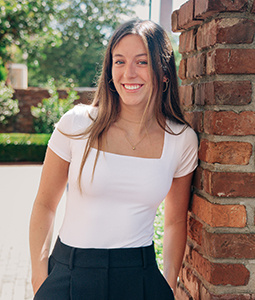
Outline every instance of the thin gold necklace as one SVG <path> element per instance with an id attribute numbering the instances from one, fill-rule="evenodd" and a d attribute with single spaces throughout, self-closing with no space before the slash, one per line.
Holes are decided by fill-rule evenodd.
<path id="1" fill-rule="evenodd" d="M 144 135 L 140 140 L 141 141 L 139 141 L 134 145 L 131 143 L 127 135 L 126 133 L 125 135 L 127 141 L 128 141 L 132 148 L 132 150 L 136 150 L 136 147 L 143 141 L 146 136 L 146 132 Z"/>
<path id="2" fill-rule="evenodd" d="M 127 134 L 126 132 L 125 137 L 128 142 L 132 148 L 132 150 L 136 150 L 136 147 L 143 141 L 146 136 L 146 135 L 150 135 L 148 134 L 148 130 L 150 126 L 147 128 L 145 126 L 146 130 L 146 131 L 142 138 L 135 144 L 133 145 L 129 139 Z M 115 125 L 120 129 L 123 131 L 123 130 L 115 121 Z"/>

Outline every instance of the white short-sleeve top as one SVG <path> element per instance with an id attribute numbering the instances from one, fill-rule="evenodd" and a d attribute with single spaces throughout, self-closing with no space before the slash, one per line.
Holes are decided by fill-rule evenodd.
<path id="1" fill-rule="evenodd" d="M 61 241 L 69 246 L 81 248 L 115 248 L 138 247 L 151 245 L 154 232 L 153 224 L 158 206 L 164 199 L 170 189 L 173 178 L 185 176 L 194 170 L 197 165 L 197 153 L 198 143 L 196 133 L 189 127 L 179 135 L 165 133 L 163 150 L 161 157 L 157 159 L 147 158 L 141 158 L 114 154 L 106 152 L 100 152 L 93 180 L 91 181 L 93 167 L 97 150 L 92 148 L 83 169 L 81 180 L 82 194 L 79 189 L 78 179 L 81 162 L 87 140 L 86 138 L 72 138 L 67 134 L 78 134 L 84 131 L 92 122 L 88 114 L 96 116 L 97 108 L 84 105 L 78 105 L 68 112 L 61 118 L 54 131 L 49 142 L 49 146 L 62 160 L 70 161 L 66 209 L 62 226 L 59 233 Z M 170 127 L 176 133 L 181 131 L 183 125 L 168 122 Z"/>

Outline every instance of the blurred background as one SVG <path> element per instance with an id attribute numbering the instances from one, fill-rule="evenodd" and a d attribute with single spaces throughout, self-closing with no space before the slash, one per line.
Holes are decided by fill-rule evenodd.
<path id="1" fill-rule="evenodd" d="M 97 74 L 100 69 L 105 47 L 113 30 L 123 21 L 133 18 L 150 19 L 162 25 L 169 32 L 175 50 L 177 50 L 178 37 L 171 33 L 170 20 L 172 11 L 177 9 L 186 1 L 182 0 L 115 0 L 111 1 L 101 0 L 74 0 L 70 1 L 64 0 L 0 0 L 0 80 L 5 81 L 15 88 L 38 87 L 46 87 L 50 78 L 54 78 L 58 87 L 76 86 L 83 87 L 92 87 L 96 85 Z M 19 76 L 19 81 L 14 77 Z"/>

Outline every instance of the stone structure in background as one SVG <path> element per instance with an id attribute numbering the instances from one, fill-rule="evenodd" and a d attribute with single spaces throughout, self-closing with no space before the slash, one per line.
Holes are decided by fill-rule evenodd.
<path id="1" fill-rule="evenodd" d="M 30 87 L 26 89 L 15 89 L 15 94 L 14 92 L 13 98 L 19 100 L 19 106 L 20 112 L 8 125 L 4 127 L 0 125 L 0 132 L 13 132 L 30 133 L 34 133 L 33 126 L 33 118 L 31 114 L 31 106 L 37 106 L 38 103 L 42 101 L 42 99 L 50 97 L 47 89 Z M 85 104 L 89 104 L 93 98 L 96 88 L 75 88 L 81 98 L 74 103 L 76 104 L 81 103 Z M 59 96 L 61 98 L 66 98 L 67 94 L 66 90 L 58 90 Z"/>
<path id="2" fill-rule="evenodd" d="M 160 17 L 159 22 L 162 27 L 168 32 L 171 32 L 171 17 L 173 9 L 173 0 L 160 0 Z"/>
<path id="3" fill-rule="evenodd" d="M 180 283 L 177 294 L 176 300 L 255 300 L 255 294 L 255 39 L 255 0 L 189 0 L 177 11 L 172 13 L 172 29 L 176 32 L 181 32 L 179 49 L 182 55 L 179 73 L 182 83 L 180 90 L 181 101 L 185 111 L 186 118 L 199 135 L 200 141 L 199 157 L 200 163 L 195 176 L 193 200 L 189 214 L 188 242 L 183 267 L 180 274 Z"/>
<path id="4" fill-rule="evenodd" d="M 11 85 L 13 89 L 27 89 L 28 85 L 28 71 L 27 66 L 23 64 L 18 64 L 12 63 L 8 65 L 8 83 Z"/>

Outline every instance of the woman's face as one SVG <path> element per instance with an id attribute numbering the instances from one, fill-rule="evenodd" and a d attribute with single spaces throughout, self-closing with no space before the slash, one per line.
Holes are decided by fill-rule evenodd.
<path id="1" fill-rule="evenodd" d="M 139 108 L 144 109 L 148 101 L 152 88 L 152 82 L 150 74 L 150 67 L 148 64 L 148 56 L 147 51 L 141 38 L 138 35 L 130 34 L 121 39 L 119 43 L 115 47 L 112 52 L 112 76 L 115 87 L 119 95 L 121 107 L 126 106 L 133 106 Z"/>

